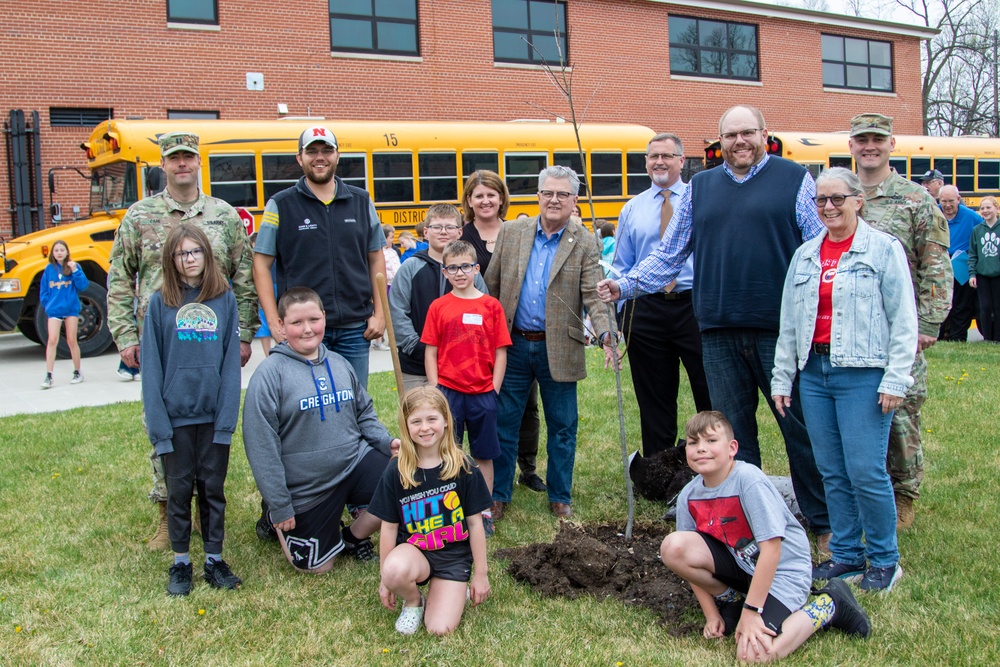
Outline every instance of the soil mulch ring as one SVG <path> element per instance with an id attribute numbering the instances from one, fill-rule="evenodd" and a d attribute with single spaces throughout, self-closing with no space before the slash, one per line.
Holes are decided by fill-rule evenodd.
<path id="1" fill-rule="evenodd" d="M 669 531 L 666 523 L 656 526 L 634 526 L 632 544 L 625 544 L 624 527 L 613 525 L 581 526 L 563 521 L 552 544 L 541 543 L 496 551 L 496 556 L 510 561 L 507 570 L 516 580 L 527 583 L 534 589 L 544 595 L 575 598 L 581 595 L 590 595 L 600 599 L 611 597 L 629 604 L 645 606 L 661 615 L 663 624 L 672 634 L 679 635 L 699 630 L 700 626 L 681 620 L 689 609 L 700 609 L 689 586 L 661 563 L 659 556 L 660 543 Z"/>

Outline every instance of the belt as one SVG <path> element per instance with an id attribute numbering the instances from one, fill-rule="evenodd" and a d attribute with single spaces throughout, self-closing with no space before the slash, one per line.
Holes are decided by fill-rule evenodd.
<path id="1" fill-rule="evenodd" d="M 513 328 L 512 333 L 520 336 L 526 340 L 534 342 L 540 341 L 544 341 L 546 337 L 546 334 L 544 330 L 540 331 L 529 331 Z"/>
<path id="2" fill-rule="evenodd" d="M 826 343 L 812 343 L 812 350 L 815 354 L 825 356 L 830 356 L 830 344 Z"/>
<path id="3" fill-rule="evenodd" d="M 692 290 L 685 290 L 687 291 L 675 292 L 670 292 L 664 293 L 664 296 L 667 301 L 678 300 L 690 300 L 691 298 Z"/>

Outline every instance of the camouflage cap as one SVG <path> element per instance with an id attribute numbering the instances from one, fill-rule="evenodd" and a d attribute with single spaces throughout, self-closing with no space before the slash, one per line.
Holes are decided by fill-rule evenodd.
<path id="1" fill-rule="evenodd" d="M 851 119 L 851 126 L 850 137 L 868 133 L 886 136 L 892 136 L 892 126 L 893 118 L 881 114 L 873 113 L 865 113 L 857 115 Z"/>
<path id="2" fill-rule="evenodd" d="M 179 151 L 185 151 L 197 154 L 199 153 L 199 139 L 198 135 L 188 132 L 173 132 L 165 134 L 159 136 L 159 143 L 162 157 L 166 157 L 169 155 Z"/>
<path id="3" fill-rule="evenodd" d="M 300 136 L 298 145 L 300 153 L 306 146 L 318 141 L 325 143 L 336 149 L 338 148 L 337 140 L 334 134 L 328 128 L 321 126 L 313 126 L 302 132 Z"/>

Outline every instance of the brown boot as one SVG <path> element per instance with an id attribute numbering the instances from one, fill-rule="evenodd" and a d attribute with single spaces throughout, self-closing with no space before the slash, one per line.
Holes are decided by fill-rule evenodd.
<path id="1" fill-rule="evenodd" d="M 167 502 L 158 500 L 157 504 L 159 512 L 159 523 L 154 535 L 147 541 L 147 548 L 152 551 L 165 551 L 170 549 L 170 542 L 168 532 L 167 509 Z"/>
<path id="2" fill-rule="evenodd" d="M 895 501 L 897 512 L 897 522 L 896 527 L 897 531 L 907 529 L 913 524 L 915 514 L 913 506 L 914 498 L 896 493 L 895 496 Z"/>

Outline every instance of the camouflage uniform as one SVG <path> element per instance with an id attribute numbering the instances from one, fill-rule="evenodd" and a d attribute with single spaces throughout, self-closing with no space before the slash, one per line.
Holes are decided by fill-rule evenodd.
<path id="1" fill-rule="evenodd" d="M 893 235 L 902 243 L 910 266 L 917 306 L 920 334 L 935 337 L 950 308 L 953 279 L 953 271 L 948 254 L 949 234 L 947 222 L 931 196 L 923 187 L 900 176 L 893 170 L 885 181 L 873 188 L 865 188 L 865 207 L 862 217 L 874 228 Z M 887 456 L 887 467 L 896 494 L 917 498 L 923 475 L 923 458 L 921 445 L 920 410 L 927 396 L 926 362 L 922 352 L 918 352 L 911 371 L 914 381 L 901 405 L 893 416 Z"/>
<path id="2" fill-rule="evenodd" d="M 162 285 L 161 249 L 170 229 L 183 222 L 196 224 L 208 235 L 217 263 L 231 281 L 238 306 L 241 342 L 250 343 L 258 325 L 257 298 L 252 276 L 252 249 L 244 225 L 236 211 L 226 202 L 203 194 L 186 210 L 165 191 L 144 199 L 130 206 L 119 227 L 111 252 L 108 285 L 108 319 L 110 331 L 119 350 L 139 344 L 143 322 L 150 298 Z M 154 451 L 151 457 L 154 477 L 154 486 L 149 496 L 152 500 L 165 502 L 167 498 L 162 465 Z M 137 309 L 133 315 L 133 304 L 137 299 Z"/>

